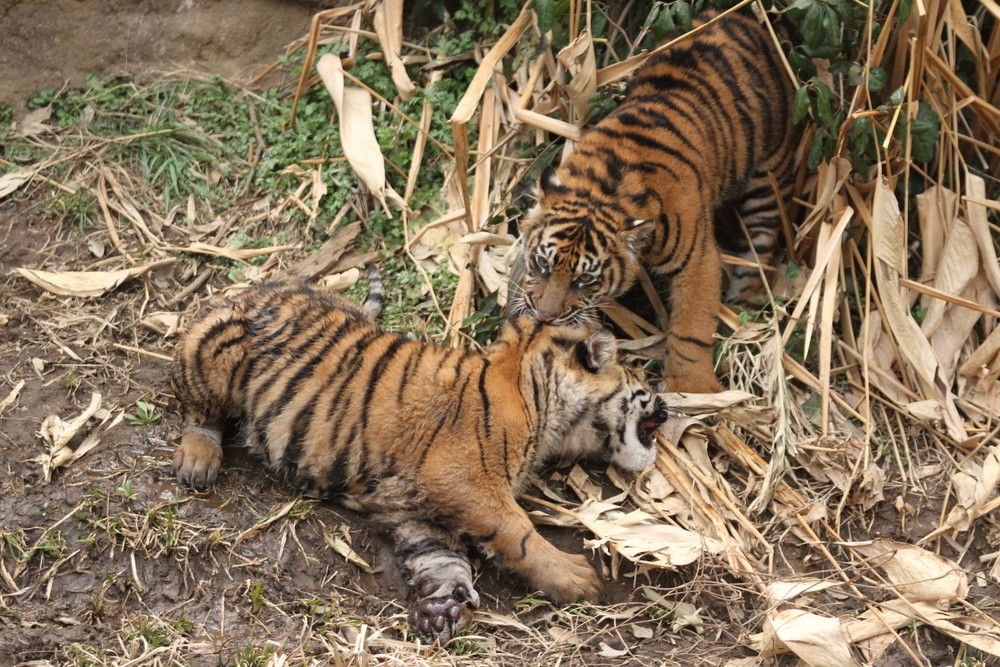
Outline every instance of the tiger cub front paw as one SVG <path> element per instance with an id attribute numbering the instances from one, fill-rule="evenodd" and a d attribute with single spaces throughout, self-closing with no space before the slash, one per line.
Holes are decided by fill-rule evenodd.
<path id="1" fill-rule="evenodd" d="M 602 585 L 597 573 L 583 555 L 559 552 L 558 562 L 552 563 L 543 579 L 534 578 L 533 584 L 555 602 L 560 605 L 581 600 L 595 601 L 599 598 L 602 591 Z"/>
<path id="2" fill-rule="evenodd" d="M 185 429 L 182 435 L 180 444 L 173 457 L 174 470 L 179 481 L 187 486 L 200 490 L 205 489 L 216 480 L 222 461 L 221 435 L 217 430 L 198 427 Z"/>

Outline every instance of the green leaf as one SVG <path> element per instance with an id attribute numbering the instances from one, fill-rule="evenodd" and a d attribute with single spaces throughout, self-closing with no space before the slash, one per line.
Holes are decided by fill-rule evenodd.
<path id="1" fill-rule="evenodd" d="M 927 162 L 933 159 L 939 135 L 939 119 L 937 113 L 927 104 L 920 102 L 917 117 L 913 120 L 910 130 L 910 137 L 912 142 L 911 155 L 915 160 Z"/>
<path id="2" fill-rule="evenodd" d="M 827 46 L 839 46 L 841 42 L 841 32 L 842 24 L 840 18 L 834 9 L 826 7 L 823 13 L 822 25 L 823 27 L 823 43 Z"/>
<path id="3" fill-rule="evenodd" d="M 656 42 L 660 42 L 668 35 L 677 29 L 669 9 L 664 5 L 657 3 L 657 7 L 653 10 L 658 12 L 650 24 L 650 30 Z"/>
<path id="4" fill-rule="evenodd" d="M 822 25 L 824 13 L 823 8 L 817 4 L 813 4 L 806 9 L 803 19 L 799 25 L 799 28 L 805 40 L 805 46 L 812 48 L 818 47 L 823 44 L 823 25 Z"/>
<path id="5" fill-rule="evenodd" d="M 869 68 L 868 77 L 868 89 L 872 92 L 879 92 L 884 89 L 887 82 L 887 72 L 882 68 L 878 66 Z"/>
<path id="6" fill-rule="evenodd" d="M 909 17 L 912 7 L 912 0 L 900 0 L 898 10 L 899 21 L 905 21 Z"/>
<path id="7" fill-rule="evenodd" d="M 679 26 L 680 30 L 684 32 L 690 31 L 692 27 L 692 11 L 690 3 L 686 2 L 676 2 L 671 8 L 675 24 Z"/>
<path id="8" fill-rule="evenodd" d="M 810 81 L 814 86 L 816 91 L 816 101 L 814 107 L 817 120 L 824 124 L 829 124 L 832 118 L 831 105 L 832 92 L 827 85 L 814 76 Z"/>
<path id="9" fill-rule="evenodd" d="M 543 35 L 552 30 L 554 19 L 554 4 L 553 0 L 536 0 L 535 7 L 538 20 L 539 29 Z"/>
<path id="10" fill-rule="evenodd" d="M 809 107 L 808 85 L 804 85 L 797 90 L 794 97 L 792 117 L 793 123 L 797 124 L 806 118 Z"/>
<path id="11" fill-rule="evenodd" d="M 829 137 L 828 131 L 822 127 L 818 127 L 814 133 L 810 146 L 807 159 L 807 167 L 811 170 L 816 168 L 824 159 L 828 157 L 826 144 Z"/>
<path id="12" fill-rule="evenodd" d="M 800 275 L 802 270 L 802 266 L 796 260 L 792 259 L 787 264 L 785 273 L 787 278 L 790 280 L 794 280 L 796 278 Z"/>
<path id="13" fill-rule="evenodd" d="M 801 80 L 806 80 L 816 75 L 816 66 L 812 58 L 805 54 L 800 47 L 795 47 L 788 52 L 788 59 L 790 64 Z"/>
<path id="14" fill-rule="evenodd" d="M 889 100 L 890 104 L 899 106 L 898 105 L 902 103 L 904 94 L 904 89 L 902 85 L 891 93 Z"/>

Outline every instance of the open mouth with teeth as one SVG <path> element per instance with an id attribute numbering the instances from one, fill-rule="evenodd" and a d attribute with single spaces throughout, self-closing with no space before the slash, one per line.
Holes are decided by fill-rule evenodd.
<path id="1" fill-rule="evenodd" d="M 655 435 L 659 428 L 666 420 L 669 414 L 669 411 L 664 401 L 657 397 L 655 410 L 653 414 L 641 421 L 637 430 L 640 441 L 645 447 L 651 447 L 654 441 Z"/>

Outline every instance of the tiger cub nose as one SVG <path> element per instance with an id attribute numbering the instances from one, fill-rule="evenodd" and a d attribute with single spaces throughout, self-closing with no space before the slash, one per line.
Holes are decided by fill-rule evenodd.
<path id="1" fill-rule="evenodd" d="M 539 320 L 544 323 L 550 323 L 554 321 L 556 317 L 556 315 L 541 311 L 540 310 L 537 314 Z"/>

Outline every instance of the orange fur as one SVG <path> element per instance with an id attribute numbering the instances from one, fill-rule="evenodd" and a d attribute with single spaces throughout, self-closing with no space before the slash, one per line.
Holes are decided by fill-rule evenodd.
<path id="1" fill-rule="evenodd" d="M 786 196 L 791 185 L 797 136 L 791 123 L 792 90 L 765 28 L 752 17 L 734 13 L 681 44 L 653 58 L 637 72 L 632 88 L 621 106 L 587 132 L 574 151 L 558 169 L 542 174 L 538 204 L 523 222 L 525 281 L 513 311 L 524 310 L 547 322 L 582 324 L 600 303 L 620 296 L 635 283 L 643 267 L 671 279 L 670 318 L 664 381 L 674 391 L 711 392 L 722 390 L 713 370 L 713 342 L 723 276 L 713 223 L 717 208 L 736 203 L 757 256 L 766 263 L 776 255 L 780 219 L 768 175 L 773 173 Z M 757 271 L 740 268 L 730 280 L 726 301 L 746 304 L 762 287 Z M 747 259 L 755 258 L 740 230 L 733 240 Z"/>

